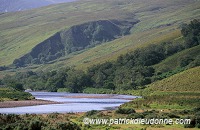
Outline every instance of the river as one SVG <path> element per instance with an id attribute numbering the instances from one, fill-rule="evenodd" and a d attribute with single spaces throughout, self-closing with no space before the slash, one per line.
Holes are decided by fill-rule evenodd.
<path id="1" fill-rule="evenodd" d="M 0 113 L 4 113 L 9 114 L 11 113 L 16 114 L 26 114 L 26 113 L 30 114 L 55 113 L 55 112 L 62 113 L 84 112 L 92 110 L 102 110 L 115 109 L 122 104 L 126 102 L 128 102 L 132 99 L 137 98 L 137 96 L 122 95 L 104 94 L 89 94 L 71 93 L 67 93 L 61 92 L 63 93 L 51 92 L 29 92 L 37 99 L 47 100 L 59 102 L 62 104 L 36 105 L 38 106 L 15 107 L 13 108 L 0 108 Z"/>

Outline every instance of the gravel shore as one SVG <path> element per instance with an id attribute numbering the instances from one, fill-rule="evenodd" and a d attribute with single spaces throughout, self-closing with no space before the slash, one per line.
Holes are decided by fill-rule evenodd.
<path id="1" fill-rule="evenodd" d="M 22 101 L 8 101 L 0 102 L 0 108 L 11 108 L 16 107 L 31 106 L 40 105 L 55 104 L 59 104 L 59 102 L 48 101 L 44 100 L 24 100 Z"/>

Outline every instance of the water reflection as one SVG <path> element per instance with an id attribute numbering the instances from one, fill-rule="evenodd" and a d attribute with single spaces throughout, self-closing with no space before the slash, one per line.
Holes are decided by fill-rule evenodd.
<path id="1" fill-rule="evenodd" d="M 0 113 L 9 113 L 22 114 L 29 113 L 29 114 L 33 113 L 37 114 L 42 113 L 51 113 L 56 112 L 60 113 L 73 112 L 84 112 L 92 110 L 105 110 L 109 108 L 115 108 L 126 102 L 130 101 L 132 99 L 136 98 L 136 96 L 120 95 L 97 94 L 82 94 L 66 93 L 46 92 L 31 92 L 32 95 L 36 97 L 36 99 L 48 100 L 53 101 L 60 102 L 63 104 L 52 104 L 46 105 L 28 106 L 24 107 L 6 108 L 0 108 Z"/>

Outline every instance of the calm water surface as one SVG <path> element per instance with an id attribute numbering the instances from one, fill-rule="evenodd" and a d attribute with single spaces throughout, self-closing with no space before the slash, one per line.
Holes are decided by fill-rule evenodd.
<path id="1" fill-rule="evenodd" d="M 33 113 L 37 114 L 42 113 L 52 113 L 56 112 L 60 113 L 73 112 L 84 112 L 92 110 L 101 110 L 114 109 L 122 104 L 126 102 L 128 102 L 132 99 L 137 98 L 136 96 L 123 95 L 119 95 L 99 94 L 81 94 L 67 93 L 47 92 L 29 92 L 37 99 L 47 100 L 59 102 L 63 103 L 61 104 L 52 104 L 46 105 L 28 106 L 24 107 L 6 108 L 0 108 L 0 113 L 6 113 L 23 114 L 27 113 L 31 114 Z M 105 96 L 108 98 L 103 99 L 93 97 L 95 96 Z M 77 96 L 80 98 L 72 98 Z M 94 98 L 86 98 L 88 97 L 92 97 Z"/>

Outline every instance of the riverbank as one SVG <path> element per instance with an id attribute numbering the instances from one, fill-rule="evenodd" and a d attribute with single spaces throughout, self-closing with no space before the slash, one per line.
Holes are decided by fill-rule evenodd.
<path id="1" fill-rule="evenodd" d="M 139 98 L 137 97 L 128 97 L 130 95 L 126 95 L 127 97 L 121 97 L 120 95 L 112 94 L 94 94 L 96 95 L 90 94 L 92 95 L 88 94 L 86 95 L 77 95 L 63 96 L 66 98 L 82 98 L 97 99 L 121 99 L 128 100 L 132 100 L 136 98 Z"/>
<path id="2" fill-rule="evenodd" d="M 41 105 L 54 104 L 61 104 L 61 103 L 53 101 L 41 100 L 35 99 L 33 100 L 28 100 L 14 101 L 6 101 L 0 102 L 0 108 L 11 108 L 16 107 L 31 106 Z"/>
<path id="3" fill-rule="evenodd" d="M 45 129 L 60 129 L 61 127 L 65 129 L 69 128 L 78 130 L 81 129 L 93 130 L 102 129 L 117 129 L 122 130 L 126 129 L 147 130 L 199 130 L 198 128 L 191 125 L 175 124 L 170 125 L 168 124 L 152 124 L 154 125 L 148 124 L 139 124 L 132 122 L 133 124 L 126 123 L 126 122 L 120 121 L 120 119 L 126 120 L 127 118 L 127 121 L 130 119 L 134 121 L 136 117 L 142 119 L 149 119 L 149 117 L 153 118 L 152 116 L 156 117 L 154 118 L 163 117 L 169 119 L 171 119 L 173 115 L 176 119 L 181 119 L 183 118 L 178 116 L 182 111 L 177 109 L 176 113 L 172 112 L 175 110 L 164 111 L 147 109 L 141 111 L 141 109 L 130 111 L 124 111 L 129 109 L 121 109 L 121 111 L 118 110 L 114 111 L 109 110 L 103 111 L 94 111 L 96 110 L 86 112 L 70 113 L 60 113 L 38 114 L 25 114 L 21 115 L 11 114 L 0 114 L 0 119 L 4 119 L 5 120 L 0 120 L 1 124 L 0 129 L 9 128 L 15 129 L 17 128 L 26 129 L 30 128 L 30 126 L 34 127 L 35 126 Z M 98 118 L 108 120 L 107 124 L 95 124 L 88 122 L 89 120 L 98 119 Z M 184 115 L 187 116 L 191 114 L 192 113 L 188 113 Z M 127 112 L 122 114 L 121 112 Z M 9 120 L 12 119 L 12 122 Z M 116 122 L 112 121 L 115 120 Z M 187 127 L 192 126 L 189 128 Z"/>
<path id="4" fill-rule="evenodd" d="M 54 113 L 54 112 L 61 113 L 68 113 L 68 112 L 72 113 L 81 112 L 85 112 L 93 110 L 109 110 L 118 107 L 124 103 L 127 102 L 132 101 L 132 99 L 136 98 L 135 96 L 125 95 L 117 95 L 111 94 L 113 95 L 105 94 L 91 94 L 71 93 L 67 93 L 47 92 L 29 92 L 36 98 L 33 100 L 28 100 L 12 101 L 8 101 L 0 102 L 0 113 L 4 113 L 9 114 L 9 113 L 24 114 L 28 113 L 30 114 L 35 113 L 33 114 Z"/>

